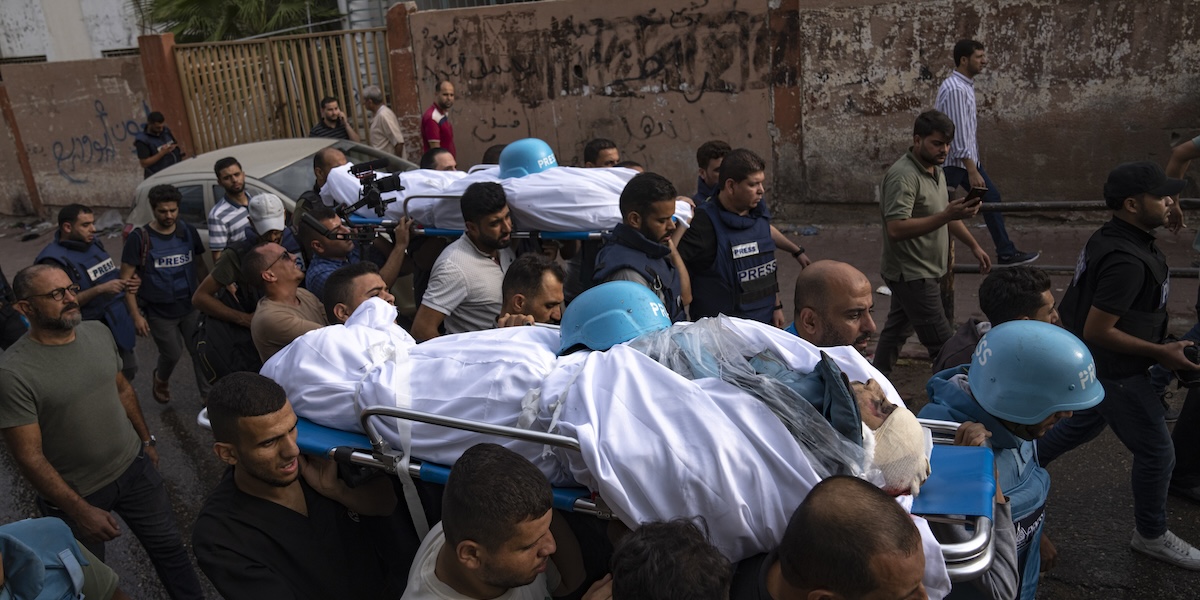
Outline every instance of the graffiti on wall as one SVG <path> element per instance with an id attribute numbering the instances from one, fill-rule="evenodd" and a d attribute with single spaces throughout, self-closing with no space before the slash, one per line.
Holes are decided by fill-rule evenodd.
<path id="1" fill-rule="evenodd" d="M 141 124 L 135 119 L 118 120 L 112 117 L 107 110 L 103 101 L 97 98 L 93 104 L 94 116 L 84 128 L 72 135 L 52 142 L 50 151 L 58 174 L 70 184 L 83 184 L 88 182 L 80 170 L 95 165 L 103 165 L 131 152 L 134 137 L 141 129 Z M 143 117 L 151 112 L 149 106 L 144 100 L 141 107 Z"/>
<path id="2" fill-rule="evenodd" d="M 713 8 L 707 0 L 698 0 L 682 8 L 652 8 L 639 15 L 584 19 L 571 15 L 550 17 L 547 24 L 534 23 L 534 9 L 513 9 L 498 13 L 457 15 L 440 31 L 432 20 L 419 31 L 421 55 L 418 59 L 422 80 L 431 84 L 439 80 L 470 81 L 472 98 L 497 102 L 513 98 L 530 108 L 566 96 L 640 97 L 657 94 L 674 94 L 693 104 L 709 93 L 730 94 L 767 87 L 771 70 L 772 33 L 768 26 L 768 13 Z"/>

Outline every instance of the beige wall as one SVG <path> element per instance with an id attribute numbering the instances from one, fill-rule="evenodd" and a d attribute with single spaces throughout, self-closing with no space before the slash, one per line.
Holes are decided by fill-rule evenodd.
<path id="1" fill-rule="evenodd" d="M 1106 172 L 1119 161 L 1147 159 L 1165 163 L 1171 145 L 1200 133 L 1200 45 L 1193 25 L 1200 21 L 1200 4 L 1189 0 L 1007 1 L 732 0 L 647 2 L 563 0 L 471 9 L 419 12 L 410 18 L 422 108 L 432 103 L 435 80 L 449 78 L 460 94 L 453 115 L 461 164 L 473 164 L 488 145 L 533 135 L 550 142 L 563 164 L 579 164 L 585 140 L 600 136 L 614 138 L 626 156 L 670 177 L 684 193 L 694 190 L 696 146 L 714 137 L 752 148 L 771 161 L 772 202 L 784 216 L 807 203 L 872 203 L 883 171 L 908 147 L 914 115 L 932 106 L 937 87 L 950 70 L 952 44 L 961 37 L 976 37 L 988 46 L 990 66 L 977 82 L 983 162 L 1007 200 L 1096 200 Z"/>
<path id="2" fill-rule="evenodd" d="M 144 177 L 133 150 L 133 135 L 145 121 L 148 109 L 145 104 L 146 91 L 139 58 L 129 57 L 53 63 L 4 65 L 3 77 L 43 204 L 51 208 L 77 202 L 90 206 L 130 208 L 134 189 Z M 23 199 L 0 195 L 0 214 L 20 214 L 28 203 L 27 194 L 21 193 Z M 6 189 L 24 191 L 25 187 L 15 159 L 3 175 Z M 11 152 L 10 132 L 0 139 L 0 159 Z"/>

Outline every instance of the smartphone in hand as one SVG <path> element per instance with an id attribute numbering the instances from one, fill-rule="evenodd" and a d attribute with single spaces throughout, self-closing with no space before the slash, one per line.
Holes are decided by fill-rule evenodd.
<path id="1" fill-rule="evenodd" d="M 989 189 L 985 187 L 972 187 L 965 198 L 967 204 L 974 204 L 983 200 L 981 199 Z"/>

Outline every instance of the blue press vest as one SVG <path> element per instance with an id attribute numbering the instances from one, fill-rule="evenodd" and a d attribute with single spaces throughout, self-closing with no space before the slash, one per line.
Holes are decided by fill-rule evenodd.
<path id="1" fill-rule="evenodd" d="M 119 267 L 104 249 L 99 239 L 88 245 L 78 242 L 61 240 L 57 231 L 54 241 L 47 245 L 36 258 L 35 263 L 42 263 L 51 260 L 61 265 L 73 282 L 80 286 L 81 291 L 119 278 Z M 109 327 L 118 346 L 123 350 L 132 350 L 135 343 L 135 331 L 133 321 L 124 302 L 125 293 L 121 292 L 108 298 L 98 297 L 81 308 L 83 320 L 101 320 Z"/>
<path id="2" fill-rule="evenodd" d="M 135 142 L 140 142 L 149 147 L 151 151 L 155 153 L 164 145 L 176 141 L 168 128 L 164 126 L 163 131 L 157 136 L 151 136 L 144 128 L 134 135 Z M 160 160 L 149 167 L 144 167 L 144 177 L 148 177 L 168 167 L 182 161 L 182 152 L 177 146 L 173 151 L 163 156 Z"/>
<path id="3" fill-rule="evenodd" d="M 1020 575 L 1020 600 L 1035 600 L 1040 566 L 1040 537 L 1044 526 L 1045 506 L 1050 487 L 1050 474 L 1038 464 L 1034 442 L 1019 439 L 981 407 L 976 400 L 949 378 L 968 371 L 966 366 L 959 366 L 939 372 L 928 381 L 927 390 L 930 401 L 919 413 L 919 417 L 960 422 L 973 421 L 983 424 L 992 435 L 990 441 L 994 452 L 999 484 L 1003 492 L 1008 498 L 1016 531 L 1017 553 Z M 974 598 L 979 596 L 972 586 L 961 585 L 953 588 L 949 598 Z"/>
<path id="4" fill-rule="evenodd" d="M 746 216 L 740 216 L 720 208 L 718 200 L 714 198 L 697 206 L 697 210 L 706 212 L 713 226 L 716 238 L 716 257 L 711 268 L 695 273 L 690 273 L 693 293 L 690 312 L 693 319 L 723 314 L 771 323 L 778 290 L 777 267 L 774 255 L 776 247 L 771 238 L 769 219 L 763 215 L 766 207 L 761 203 Z"/>
<path id="5" fill-rule="evenodd" d="M 605 237 L 605 244 L 598 253 L 593 280 L 597 283 L 603 282 L 615 272 L 628 268 L 636 271 L 648 280 L 650 289 L 662 297 L 674 323 L 685 320 L 686 316 L 680 295 L 682 285 L 679 273 L 670 262 L 668 248 L 647 239 L 638 232 L 621 223 L 616 228 L 625 228 L 619 234 L 617 230 Z M 633 236 L 637 236 L 630 241 L 644 245 L 650 250 L 660 249 L 668 253 L 668 256 L 653 258 L 641 250 L 624 244 L 620 240 L 627 240 Z"/>
<path id="6" fill-rule="evenodd" d="M 139 230 L 144 245 L 149 239 L 149 246 L 144 263 L 141 267 L 142 284 L 138 292 L 139 297 L 147 303 L 158 304 L 171 304 L 184 301 L 189 302 L 198 285 L 194 260 L 198 259 L 193 252 L 194 240 L 189 226 L 183 222 L 177 222 L 176 230 L 169 239 L 164 239 L 145 227 Z"/>

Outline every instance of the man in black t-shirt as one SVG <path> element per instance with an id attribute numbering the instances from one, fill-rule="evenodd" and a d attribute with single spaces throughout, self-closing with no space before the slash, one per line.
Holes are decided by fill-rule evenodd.
<path id="1" fill-rule="evenodd" d="M 344 139 L 356 142 L 360 141 L 359 135 L 353 126 L 349 124 L 345 115 L 340 109 L 338 99 L 331 97 L 326 97 L 321 100 L 321 118 L 310 131 L 309 137 Z"/>

